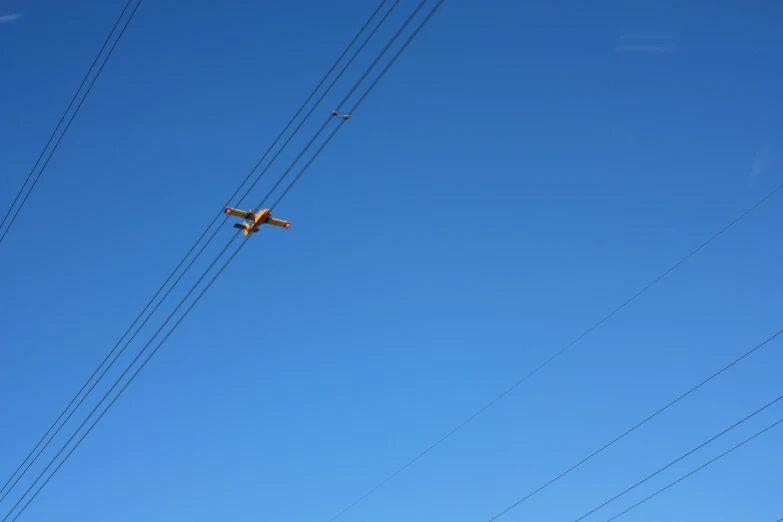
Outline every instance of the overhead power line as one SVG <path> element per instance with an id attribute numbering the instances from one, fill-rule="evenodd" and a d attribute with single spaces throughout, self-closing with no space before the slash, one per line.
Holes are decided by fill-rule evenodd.
<path id="1" fill-rule="evenodd" d="M 337 109 L 330 114 L 299 156 L 295 160 L 289 168 L 285 171 L 256 208 L 261 208 L 288 175 L 304 154 L 325 129 L 335 116 L 340 116 L 342 107 L 355 92 L 401 34 L 425 4 L 427 0 L 421 1 L 396 32 L 337 106 Z M 440 0 L 432 11 L 425 18 L 422 24 L 414 31 L 409 39 L 405 42 L 383 70 L 362 96 L 347 113 L 342 115 L 336 128 L 321 146 L 316 155 L 330 142 L 332 138 L 347 120 L 351 113 L 355 111 L 369 92 L 374 88 L 377 83 L 396 60 L 412 39 L 440 6 L 444 0 Z M 274 209 L 288 192 L 293 184 L 293 182 L 281 195 L 272 206 L 270 210 Z M 301 173 L 295 178 L 294 183 L 300 177 Z"/>
<path id="2" fill-rule="evenodd" d="M 562 478 L 633 432 L 703 386 L 748 357 L 783 333 L 783 328 L 736 359 L 696 385 L 652 414 L 583 459 L 538 488 L 505 509 L 488 520 L 488 522 L 494 521 L 529 499 L 544 489 Z"/>
<path id="3" fill-rule="evenodd" d="M 43 470 L 2 520 L 2 522 L 6 522 L 17 508 L 35 487 L 49 469 L 78 434 L 111 393 L 141 357 L 152 342 L 154 336 L 137 355 L 89 414 Z M 65 462 L 98 422 L 102 419 L 104 415 L 138 374 L 146 365 L 162 344 L 161 342 L 130 378 L 95 421 L 88 429 L 80 440 L 72 447 L 70 451 L 38 489 L 29 499 L 12 520 L 12 522 L 16 521 Z M 155 335 L 159 333 L 201 282 L 238 236 L 237 232 L 204 272 L 164 323 L 158 330 Z M 169 332 L 164 339 L 168 339 Z M 178 325 L 178 320 L 174 328 Z M 206 288 L 210 287 L 211 283 Z"/>
<path id="4" fill-rule="evenodd" d="M 139 0 L 124 25 L 118 36 L 90 84 L 81 100 L 72 114 L 62 133 L 55 144 L 26 194 L 14 213 L 5 230 L 0 237 L 0 245 L 2 243 L 29 197 L 70 126 L 83 104 L 134 16 L 142 1 Z M 84 78 L 38 158 L 0 224 L 0 231 L 6 222 L 33 175 L 78 96 L 130 5 L 132 0 L 128 1 L 102 46 Z"/>
<path id="5" fill-rule="evenodd" d="M 526 381 L 548 365 L 643 294 L 723 234 L 772 197 L 783 188 L 783 183 L 765 196 L 672 266 L 577 337 L 534 369 L 471 415 L 451 430 L 385 478 L 331 518 L 328 522 L 333 522 L 338 518 L 361 502 L 429 453 Z"/>
<path id="6" fill-rule="evenodd" d="M 646 502 L 680 482 L 732 452 L 783 422 L 783 417 L 777 421 L 721 454 L 671 483 L 652 494 L 635 504 L 607 520 L 609 522 L 616 519 Z"/>
<path id="7" fill-rule="evenodd" d="M 250 236 L 247 236 L 175 323 L 169 331 L 125 383 L 114 397 L 68 452 L 51 473 L 25 504 L 17 513 L 12 522 L 16 521 L 92 430 L 126 389 L 176 329 L 245 245 Z M 237 238 L 238 232 L 231 239 L 181 301 L 148 343 L 126 369 L 96 407 L 92 411 L 70 439 L 66 442 L 58 453 L 3 520 L 5 522 L 24 499 L 32 490 L 51 466 L 122 379 L 141 357 L 152 342 L 202 281 Z M 425 18 L 407 40 L 374 82 L 367 88 L 353 108 L 354 111 L 366 98 L 382 77 L 428 21 L 444 1 L 440 0 L 435 7 Z M 335 135 L 334 131 L 324 144 L 320 146 L 318 150 L 298 173 L 295 181 L 299 179 L 323 150 L 326 144 Z"/>
<path id="8" fill-rule="evenodd" d="M 783 394 L 745 417 L 698 446 L 641 480 L 582 516 L 576 519 L 575 522 L 578 522 L 613 502 L 657 475 L 709 444 L 778 402 L 783 398 Z"/>
<path id="9" fill-rule="evenodd" d="M 240 206 L 260 180 L 263 175 L 271 166 L 278 157 L 314 112 L 342 76 L 361 52 L 370 40 L 380 28 L 394 9 L 398 6 L 400 0 L 396 0 L 386 13 L 340 71 L 334 78 L 328 87 L 321 95 L 318 100 L 312 107 L 303 120 L 299 124 L 280 149 L 273 157 L 271 161 L 248 188 L 238 202 L 236 206 Z M 372 19 L 386 2 L 386 0 L 384 0 L 367 22 L 362 30 L 363 31 Z M 361 31 L 354 40 L 355 41 L 358 37 Z M 221 208 L 221 215 L 224 215 Z M 256 166 L 260 165 L 261 161 Z M 319 132 L 316 137 L 321 133 Z M 262 204 L 255 208 L 260 207 Z"/>
<path id="10" fill-rule="evenodd" d="M 411 42 L 419 33 L 424 26 L 443 4 L 444 0 L 438 0 L 435 6 L 425 17 L 419 25 L 408 38 L 386 66 L 351 108 L 350 113 L 354 113 L 367 97 Z M 274 209 L 289 192 L 304 173 L 312 160 L 302 169 L 270 208 Z M 321 146 L 316 154 L 320 154 L 321 150 L 327 145 L 347 120 L 342 118 L 338 125 Z M 340 105 L 344 104 L 348 97 L 346 97 Z"/>
<path id="11" fill-rule="evenodd" d="M 228 217 L 222 212 L 236 197 L 302 112 L 380 11 L 388 0 L 382 0 L 378 6 L 340 55 L 277 137 L 215 216 L 186 254 L 146 305 L 54 422 L 6 482 L 0 493 L 13 481 L 11 485 L 0 499 L 0 504 L 29 470 L 111 368 L 155 313 L 213 240 L 221 227 L 216 228 L 212 234 L 163 296 L 121 348 L 123 341 L 129 335 L 184 264 L 222 215 L 226 220 Z M 397 4 L 398 0 L 392 6 L 333 80 L 307 115 L 300 123 L 271 160 L 255 179 L 253 186 L 257 183 L 298 132 L 313 112 L 377 31 Z M 252 185 L 236 205 L 238 207 L 252 188 Z M 101 371 L 104 368 L 97 380 L 90 384 Z M 24 468 L 15 481 L 14 477 Z"/>

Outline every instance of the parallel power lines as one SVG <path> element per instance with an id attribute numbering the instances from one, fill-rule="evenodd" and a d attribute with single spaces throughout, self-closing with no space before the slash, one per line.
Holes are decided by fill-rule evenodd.
<path id="1" fill-rule="evenodd" d="M 131 11 L 113 43 L 101 62 L 101 57 L 109 44 L 131 5 L 134 0 L 128 0 L 103 44 L 59 121 L 13 201 L 0 222 L 0 243 L 1 245 L 16 220 L 66 134 L 118 44 L 136 13 L 142 1 L 138 1 Z M 74 110 L 68 115 L 99 61 L 101 63 Z M 62 130 L 55 142 L 55 138 L 62 126 Z M 65 118 L 69 119 L 63 128 Z M 54 145 L 50 147 L 54 141 Z"/>
<path id="2" fill-rule="evenodd" d="M 118 359 L 214 239 L 228 217 L 222 211 L 242 190 L 310 102 L 390 0 L 383 0 L 370 17 L 334 63 L 251 171 L 182 259 L 108 354 L 0 490 L 4 492 L 0 502 L 4 500 L 31 468 L 109 371 Z M 2 522 L 15 521 L 27 508 L 181 323 L 247 243 L 252 234 L 244 238 L 202 288 L 152 350 L 148 349 L 240 237 L 241 232 L 235 232 L 146 344 L 137 354 L 89 413 L 3 518 Z M 334 137 L 351 115 L 357 110 L 404 51 L 442 5 L 444 0 L 437 0 L 371 82 L 362 90 L 346 112 L 344 108 L 426 4 L 428 0 L 421 0 L 334 109 L 328 110 L 327 118 L 256 208 L 261 207 L 293 170 L 332 122 L 338 122 L 273 203 L 272 208 L 277 207 Z M 239 207 L 331 90 L 399 4 L 401 0 L 395 0 L 386 11 L 323 91 L 316 102 L 245 191 L 234 206 Z M 111 395 L 129 374 L 127 379 L 112 398 Z"/>

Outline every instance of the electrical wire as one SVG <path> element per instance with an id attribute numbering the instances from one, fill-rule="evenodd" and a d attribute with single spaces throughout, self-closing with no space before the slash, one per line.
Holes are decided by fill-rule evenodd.
<path id="1" fill-rule="evenodd" d="M 1 245 L 29 197 L 70 126 L 83 104 L 129 25 L 142 1 L 139 0 L 126 22 L 103 62 L 69 120 L 63 131 L 34 180 L 29 189 L 0 238 Z M 7 220 L 23 191 L 36 169 L 69 111 L 116 29 L 129 6 L 132 0 L 128 1 L 83 80 L 38 158 L 34 166 L 25 181 L 11 206 L 0 224 L 0 230 Z"/>
<path id="2" fill-rule="evenodd" d="M 292 134 L 262 172 L 262 176 L 277 158 L 282 151 L 309 118 L 353 62 L 358 55 L 383 24 L 391 13 L 397 6 L 400 0 L 396 0 L 392 6 L 349 60 L 321 96 Z M 240 200 L 238 206 L 247 198 L 252 190 L 260 180 L 260 175 L 248 188 Z M 332 119 L 331 115 L 312 139 L 311 142 L 315 140 Z M 259 208 L 264 204 L 262 203 L 253 208 Z"/>
<path id="3" fill-rule="evenodd" d="M 338 109 L 330 114 L 297 159 L 292 164 L 282 175 L 269 191 L 256 208 L 262 207 L 265 203 L 288 175 L 298 161 L 325 129 L 335 116 L 339 116 L 340 110 L 388 50 L 428 0 L 422 0 L 401 26 L 368 67 L 365 72 L 355 83 L 338 105 Z M 330 142 L 332 137 L 347 119 L 343 117 L 331 135 L 327 138 L 326 143 Z M 274 206 L 276 206 L 288 190 L 287 190 L 278 199 Z M 400 52 L 389 62 L 393 64 Z M 401 49 L 403 50 L 407 45 L 403 45 Z M 354 112 L 355 107 L 349 112 Z"/>
<path id="4" fill-rule="evenodd" d="M 727 433 L 758 414 L 770 407 L 782 399 L 782 395 L 732 425 L 698 446 L 651 474 L 592 510 L 575 520 L 575 522 L 580 521 L 604 507 L 664 471 Z"/>
<path id="5" fill-rule="evenodd" d="M 396 61 L 402 53 L 441 6 L 445 0 L 439 0 L 434 7 L 425 17 L 416 29 L 412 33 L 393 57 L 376 78 L 360 97 L 358 101 L 350 108 L 350 113 L 354 113 Z M 270 208 L 274 210 L 304 173 L 306 169 L 302 169 Z M 318 154 L 340 129 L 346 120 L 343 118 L 318 151 Z M 348 97 L 342 102 L 344 103 Z"/>
<path id="6" fill-rule="evenodd" d="M 564 347 L 475 412 L 454 428 L 395 471 L 374 486 L 334 516 L 327 522 L 332 522 L 354 507 L 426 455 L 457 432 L 506 396 L 561 355 L 619 312 L 676 269 L 743 219 L 749 214 L 772 197 L 783 188 L 783 184 L 781 184 L 728 224 L 664 272 L 659 276 L 589 328 Z"/>
<path id="7" fill-rule="evenodd" d="M 491 522 L 499 518 L 571 472 L 593 458 L 671 407 L 743 360 L 782 334 L 783 334 L 783 328 L 730 363 L 708 377 L 640 422 L 594 452 L 549 481 L 488 520 L 488 522 Z"/>
<path id="8" fill-rule="evenodd" d="M 783 418 L 782 418 L 728 450 L 683 476 L 630 507 L 607 520 L 609 522 L 616 519 L 646 502 L 680 482 L 713 463 L 737 449 L 783 422 Z"/>
<path id="9" fill-rule="evenodd" d="M 125 384 L 52 472 L 11 521 L 16 521 L 92 430 L 108 411 L 120 396 L 161 347 L 212 285 L 246 244 L 250 236 L 248 234 L 245 239 L 218 271 L 158 344 L 132 375 Z M 92 411 L 58 453 L 2 521 L 6 522 L 13 512 L 30 492 L 95 412 L 147 349 L 158 334 L 166 325 L 227 250 L 237 237 L 237 232 L 214 260 L 149 341 Z M 431 17 L 444 0 L 440 0 L 436 6 L 404 44 L 402 48 L 393 58 L 394 62 Z M 310 159 L 299 173 L 298 180 L 302 175 L 324 149 L 327 140 Z M 361 97 L 355 108 L 362 102 L 377 84 L 377 79 L 368 88 Z M 393 61 L 383 70 L 382 75 L 390 68 Z"/>
<path id="10" fill-rule="evenodd" d="M 27 472 L 98 384 L 173 290 L 215 237 L 220 228 L 218 227 L 142 323 L 121 349 L 117 352 L 121 344 L 176 274 L 220 217 L 225 215 L 222 211 L 238 194 L 315 95 L 388 0 L 382 0 L 376 9 L 340 55 L 264 154 L 226 202 L 212 221 L 207 227 L 136 318 L 66 407 L 0 490 L 2 492 L 37 451 L 37 453 L 24 470 L 0 499 L 1 504 L 11 491 Z M 267 166 L 256 178 L 253 184 L 257 183 L 305 122 L 376 32 L 397 4 L 398 0 L 362 44 L 324 92 L 308 114 L 290 136 Z M 98 373 L 117 351 L 113 359 L 47 442 L 38 450 L 43 442 L 71 408 Z M 237 204 L 237 207 L 250 191 L 249 189 Z"/>
<path id="11" fill-rule="evenodd" d="M 154 340 L 154 336 L 138 354 L 90 413 L 44 469 L 3 519 L 2 522 L 6 522 L 13 512 L 38 483 L 51 466 L 78 434 L 114 389 L 131 369 Z M 146 365 L 163 343 L 162 341 L 125 384 L 114 398 L 71 450 L 17 514 L 12 520 L 15 522 L 40 492 L 97 423 L 105 414 L 131 382 Z M 195 289 L 237 238 L 240 233 L 236 233 L 205 271 L 159 329 L 156 335 L 161 331 Z M 179 323 L 211 285 L 217 276 L 207 285 L 204 290 L 166 336 L 164 342 Z M 223 272 L 221 268 L 217 275 Z M 234 255 L 240 250 L 238 248 Z"/>
<path id="12" fill-rule="evenodd" d="M 131 3 L 133 0 L 128 0 L 125 6 L 91 65 L 77 90 L 74 94 L 69 104 L 51 135 L 30 172 L 0 224 L 0 230 L 2 228 L 22 194 L 27 184 L 30 180 L 38 166 L 45 153 L 74 103 L 107 45 Z M 7 485 L 6 483 L 0 490 L 1 492 Z"/>

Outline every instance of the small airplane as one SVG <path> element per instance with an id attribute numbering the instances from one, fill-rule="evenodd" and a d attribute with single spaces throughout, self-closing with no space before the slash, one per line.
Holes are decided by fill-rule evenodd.
<path id="1" fill-rule="evenodd" d="M 259 232 L 259 227 L 263 224 L 268 224 L 281 227 L 288 229 L 290 226 L 290 222 L 278 219 L 272 217 L 269 209 L 262 209 L 259 213 L 254 213 L 252 208 L 247 211 L 226 207 L 224 213 L 245 219 L 250 219 L 251 223 L 245 222 L 241 224 L 234 224 L 233 227 L 244 231 L 244 235 L 248 236 L 250 232 Z"/>

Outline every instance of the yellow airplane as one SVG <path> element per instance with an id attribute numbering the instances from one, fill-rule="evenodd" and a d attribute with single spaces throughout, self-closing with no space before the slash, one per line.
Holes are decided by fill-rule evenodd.
<path id="1" fill-rule="evenodd" d="M 285 221 L 278 219 L 272 217 L 269 209 L 262 209 L 259 213 L 254 213 L 252 208 L 248 211 L 244 211 L 232 208 L 225 208 L 224 213 L 245 219 L 250 219 L 251 223 L 245 222 L 241 224 L 234 224 L 233 227 L 244 230 L 244 236 L 248 236 L 250 232 L 259 232 L 259 227 L 263 224 L 268 224 L 281 227 L 288 229 L 290 226 L 290 222 Z"/>

